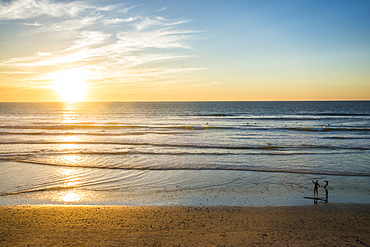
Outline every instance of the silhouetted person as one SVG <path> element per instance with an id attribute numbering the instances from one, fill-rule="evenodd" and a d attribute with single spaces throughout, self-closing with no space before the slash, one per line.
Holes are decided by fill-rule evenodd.
<path id="1" fill-rule="evenodd" d="M 326 202 L 328 199 L 328 189 L 326 188 L 328 185 L 328 181 L 326 180 L 323 181 L 325 182 L 323 190 L 325 191 L 326 198 Z"/>
<path id="2" fill-rule="evenodd" d="M 314 183 L 314 196 L 318 196 L 318 189 L 320 186 L 320 185 L 316 179 L 315 183 L 312 179 L 312 183 Z"/>

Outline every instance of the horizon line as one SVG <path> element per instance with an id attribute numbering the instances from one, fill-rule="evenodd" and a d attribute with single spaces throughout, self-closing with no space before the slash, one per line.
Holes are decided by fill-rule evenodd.
<path id="1" fill-rule="evenodd" d="M 179 102 L 177 103 L 196 102 L 361 102 L 370 101 L 370 99 L 320 99 L 314 100 L 310 99 L 306 99 L 304 100 L 178 100 L 180 101 L 166 100 L 161 101 L 159 100 L 131 100 L 123 101 L 125 100 L 119 101 L 78 101 L 74 102 L 56 101 L 0 101 L 0 103 L 68 103 L 66 104 L 75 103 L 156 103 L 154 102 L 163 103 L 174 103 Z"/>

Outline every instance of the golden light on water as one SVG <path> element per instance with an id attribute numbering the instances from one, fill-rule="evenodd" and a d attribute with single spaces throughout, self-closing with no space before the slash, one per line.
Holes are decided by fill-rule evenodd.
<path id="1" fill-rule="evenodd" d="M 69 152 L 78 152 L 80 149 L 80 144 L 73 143 L 75 142 L 79 142 L 81 140 L 76 136 L 72 135 L 70 136 L 61 136 L 59 140 L 63 143 L 59 144 L 58 148 L 61 152 L 65 152 L 65 154 L 59 157 L 58 160 L 62 164 L 71 165 L 75 165 L 82 161 L 82 157 L 80 155 L 71 153 Z"/>
<path id="2" fill-rule="evenodd" d="M 76 110 L 73 103 L 65 103 L 63 111 L 62 120 L 63 128 L 66 128 L 66 131 L 68 131 L 71 124 L 78 123 L 78 117 L 76 113 Z M 80 140 L 81 139 L 77 136 L 72 134 L 70 135 L 64 135 L 60 136 L 59 141 L 60 141 L 64 144 L 60 144 L 59 148 L 61 151 L 74 150 L 78 150 L 79 145 L 78 144 L 74 144 L 74 142 L 79 142 Z M 71 156 L 67 156 L 65 157 L 67 161 L 75 162 L 78 161 L 78 157 L 73 155 Z"/>
<path id="3" fill-rule="evenodd" d="M 56 161 L 60 164 L 70 166 L 74 166 L 81 162 L 81 156 L 73 153 L 80 151 L 80 145 L 74 143 L 80 141 L 79 137 L 75 135 L 71 134 L 72 135 L 63 135 L 58 138 L 60 142 L 58 149 L 64 154 L 59 156 Z M 79 170 L 71 168 L 62 168 L 59 172 L 64 178 L 65 182 L 65 186 L 69 187 L 78 184 L 79 174 Z M 62 119 L 63 123 L 68 123 L 66 124 L 72 123 L 78 121 L 75 119 L 69 119 L 70 115 L 74 115 L 75 110 L 72 103 L 66 103 L 64 107 L 63 117 Z"/>
<path id="4" fill-rule="evenodd" d="M 62 195 L 61 196 L 61 200 L 64 202 L 77 202 L 81 200 L 81 196 L 75 192 L 71 191 L 68 191 L 68 192 Z"/>
<path id="5" fill-rule="evenodd" d="M 78 187 L 81 185 L 79 170 L 71 168 L 62 168 L 58 171 L 64 181 L 63 187 L 67 188 L 71 188 Z M 58 194 L 57 198 L 59 201 L 68 202 L 76 202 L 81 201 L 82 197 L 81 193 L 78 193 L 74 191 L 68 191 L 63 191 L 59 193 Z"/>
<path id="6" fill-rule="evenodd" d="M 59 142 L 58 149 L 63 154 L 57 157 L 56 158 L 55 162 L 62 165 L 66 165 L 66 167 L 58 169 L 58 174 L 62 183 L 63 190 L 57 193 L 54 200 L 65 203 L 77 203 L 81 202 L 85 198 L 89 198 L 89 193 L 80 189 L 86 181 L 84 179 L 83 172 L 79 169 L 74 168 L 71 166 L 78 166 L 79 163 L 81 163 L 82 159 L 81 155 L 74 153 L 80 151 L 81 145 L 75 143 L 81 141 L 79 136 L 72 134 L 67 134 L 70 130 L 69 128 L 71 124 L 78 124 L 79 120 L 79 116 L 76 112 L 75 104 L 70 102 L 66 102 L 62 112 L 61 121 L 63 128 L 66 127 L 66 134 L 61 136 L 57 137 Z M 63 88 L 59 93 L 64 94 Z"/>
<path id="7" fill-rule="evenodd" d="M 60 174 L 64 177 L 64 187 L 72 187 L 80 185 L 79 173 L 78 170 L 70 168 L 63 168 L 60 170 Z"/>
<path id="8" fill-rule="evenodd" d="M 75 169 L 69 168 L 62 168 L 60 171 L 61 174 L 66 176 L 70 176 L 76 173 L 77 171 Z"/>
<path id="9" fill-rule="evenodd" d="M 79 146 L 78 144 L 70 143 L 59 144 L 59 149 L 62 151 L 70 151 L 77 150 Z M 76 161 L 79 159 L 75 156 L 68 156 L 67 160 L 68 159 L 70 161 Z M 72 142 L 74 141 L 69 141 Z M 62 141 L 64 141 L 63 139 Z M 67 140 L 66 142 L 68 142 Z"/>
<path id="10" fill-rule="evenodd" d="M 72 164 L 77 164 L 81 159 L 81 157 L 77 155 L 69 155 L 64 157 L 65 162 Z"/>
<path id="11" fill-rule="evenodd" d="M 61 99 L 65 102 L 78 102 L 82 101 L 87 92 L 87 84 L 86 86 L 87 73 L 85 69 L 81 68 L 77 68 L 73 69 L 70 69 L 56 72 L 52 74 L 52 84 L 53 82 L 52 88 L 57 92 Z"/>
<path id="12" fill-rule="evenodd" d="M 65 124 L 69 124 L 76 123 L 76 115 L 72 113 L 64 113 L 63 118 L 64 118 L 62 123 Z"/>
<path id="13" fill-rule="evenodd" d="M 80 140 L 78 136 L 74 135 L 65 135 L 67 136 L 62 136 L 60 137 L 60 141 L 69 143 L 78 142 Z"/>

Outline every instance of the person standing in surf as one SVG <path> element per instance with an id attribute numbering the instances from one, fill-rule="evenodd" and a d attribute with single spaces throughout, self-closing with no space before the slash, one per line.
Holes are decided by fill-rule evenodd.
<path id="1" fill-rule="evenodd" d="M 318 196 L 318 189 L 320 186 L 320 185 L 316 179 L 315 183 L 312 179 L 312 183 L 314 183 L 314 196 Z"/>
<path id="2" fill-rule="evenodd" d="M 323 190 L 325 191 L 326 201 L 328 200 L 328 191 L 327 187 L 328 185 L 328 181 L 326 180 L 323 181 L 325 182 Z"/>

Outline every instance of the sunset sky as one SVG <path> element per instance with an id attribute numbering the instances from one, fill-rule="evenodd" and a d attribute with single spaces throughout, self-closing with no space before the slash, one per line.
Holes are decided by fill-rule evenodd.
<path id="1" fill-rule="evenodd" d="M 88 101 L 190 101 L 309 100 L 370 100 L 370 0 L 289 1 L 215 0 L 165 0 L 151 1 L 97 0 L 77 1 L 55 0 L 0 0 L 0 102 L 14 101 L 25 102 Z"/>

